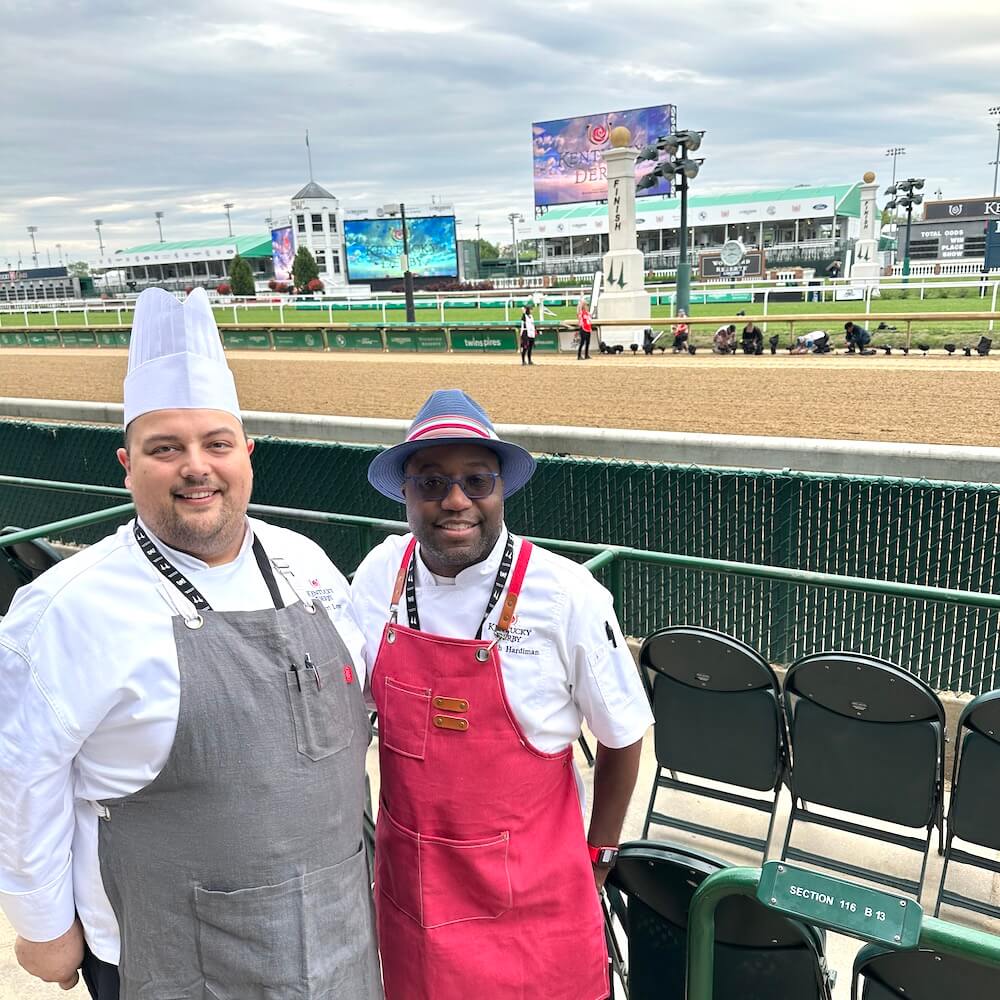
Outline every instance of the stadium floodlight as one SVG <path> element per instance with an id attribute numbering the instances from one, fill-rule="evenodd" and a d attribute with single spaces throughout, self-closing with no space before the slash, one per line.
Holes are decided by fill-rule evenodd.
<path id="1" fill-rule="evenodd" d="M 893 184 L 886 188 L 884 192 L 886 195 L 893 196 L 897 193 L 897 188 L 894 182 Z"/>
<path id="2" fill-rule="evenodd" d="M 223 205 L 226 214 L 228 231 L 229 238 L 233 238 L 233 234 L 231 218 L 231 210 L 234 206 L 234 203 L 228 202 Z"/>
<path id="3" fill-rule="evenodd" d="M 994 165 L 993 197 L 996 198 L 998 191 L 998 171 L 1000 171 L 1000 120 L 997 123 L 997 142 L 995 158 L 990 165 Z M 1000 116 L 1000 104 L 987 109 L 989 115 L 994 116 Z"/>
<path id="4" fill-rule="evenodd" d="M 524 221 L 524 217 L 521 213 L 511 212 L 507 216 L 511 225 L 512 239 L 512 245 L 514 253 L 515 265 L 515 275 L 519 274 L 519 266 L 520 268 L 518 242 L 516 234 L 515 223 Z"/>
<path id="5" fill-rule="evenodd" d="M 99 242 L 99 253 L 102 258 L 104 254 L 104 249 L 101 231 L 101 227 L 103 224 L 103 220 L 99 219 L 94 220 Z"/>
<path id="6" fill-rule="evenodd" d="M 35 268 L 38 268 L 38 256 L 35 235 L 38 230 L 38 226 L 27 226 L 27 230 L 31 239 L 32 247 L 32 256 Z"/>
<path id="7" fill-rule="evenodd" d="M 684 130 L 676 133 L 679 140 L 686 148 L 690 152 L 696 151 L 700 147 L 704 131 Z"/>
<path id="8" fill-rule="evenodd" d="M 660 152 L 659 148 L 655 144 L 653 145 L 647 146 L 641 150 L 637 157 L 637 162 L 651 161 L 655 161 L 658 159 Z"/>
<path id="9" fill-rule="evenodd" d="M 658 148 L 670 156 L 675 155 L 679 148 L 682 141 L 678 133 L 671 133 L 665 137 L 661 137 L 657 143 Z"/>
<path id="10" fill-rule="evenodd" d="M 638 180 L 636 186 L 637 191 L 643 190 L 654 187 L 659 183 L 660 176 L 656 169 L 648 173 Z"/>
<path id="11" fill-rule="evenodd" d="M 677 173 L 681 174 L 689 180 L 693 180 L 698 174 L 700 170 L 700 161 L 687 159 L 676 160 L 674 165 Z"/>
<path id="12" fill-rule="evenodd" d="M 162 243 L 164 242 L 162 227 L 162 219 L 164 215 L 164 211 L 157 211 L 154 213 L 159 233 L 159 242 Z"/>
<path id="13" fill-rule="evenodd" d="M 910 270 L 910 241 L 913 206 L 923 203 L 923 195 L 918 193 L 924 186 L 925 180 L 921 178 L 908 178 L 907 180 L 901 181 L 896 185 L 896 193 L 887 207 L 892 209 L 899 208 L 905 209 L 907 217 L 902 277 L 904 283 L 908 281 Z"/>

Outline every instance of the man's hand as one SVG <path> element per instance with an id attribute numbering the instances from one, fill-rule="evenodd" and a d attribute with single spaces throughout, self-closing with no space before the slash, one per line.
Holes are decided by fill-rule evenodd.
<path id="1" fill-rule="evenodd" d="M 19 936 L 15 940 L 15 955 L 22 968 L 31 975 L 45 982 L 56 983 L 64 990 L 71 990 L 77 983 L 79 978 L 78 971 L 82 964 L 84 955 L 84 938 L 81 924 L 77 918 L 68 931 L 56 939 L 45 942 L 33 942 Z"/>
<path id="2" fill-rule="evenodd" d="M 596 887 L 599 893 L 603 888 L 610 869 L 604 868 L 599 868 L 594 865 L 593 871 Z"/>

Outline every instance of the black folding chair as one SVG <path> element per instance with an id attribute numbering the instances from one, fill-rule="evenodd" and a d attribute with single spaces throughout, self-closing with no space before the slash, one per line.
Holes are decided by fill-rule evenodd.
<path id="1" fill-rule="evenodd" d="M 622 845 L 616 867 L 610 872 L 606 889 L 628 939 L 627 983 L 629 1000 L 683 1000 L 685 993 L 685 970 L 688 914 L 693 894 L 705 879 L 728 865 L 719 860 L 680 846 L 653 841 L 637 841 Z M 824 955 L 824 933 L 768 909 L 751 897 L 735 896 L 722 900 L 715 914 L 716 938 L 714 972 L 714 1000 L 830 1000 L 831 982 Z"/>
<path id="2" fill-rule="evenodd" d="M 639 664 L 649 689 L 655 719 L 654 742 L 657 766 L 642 836 L 649 836 L 650 825 L 658 824 L 738 845 L 765 854 L 774 827 L 777 798 L 785 774 L 786 742 L 778 679 L 765 659 L 745 643 L 720 632 L 696 626 L 670 626 L 651 634 L 642 645 Z M 655 808 L 659 789 L 684 792 L 750 808 L 770 815 L 765 838 L 717 828 L 668 814 Z M 687 776 L 725 784 L 728 789 L 686 779 Z M 760 797 L 729 790 L 733 787 L 767 793 Z"/>
<path id="3" fill-rule="evenodd" d="M 17 543 L 4 547 L 4 551 L 17 562 L 29 580 L 36 578 L 63 558 L 62 554 L 53 546 L 42 538 Z M 17 527 L 8 526 L 0 529 L 0 535 L 8 535 L 23 530 Z"/>
<path id="4" fill-rule="evenodd" d="M 848 651 L 811 654 L 792 663 L 785 677 L 784 698 L 791 752 L 789 781 L 793 804 L 780 858 L 802 861 L 848 875 L 881 883 L 920 897 L 934 827 L 938 828 L 943 851 L 944 710 L 934 691 L 916 676 L 888 662 Z M 921 852 L 922 860 L 919 879 L 915 881 L 790 846 L 795 823 L 809 823 Z M 925 839 L 817 811 L 813 805 L 906 828 L 927 828 Z"/>
<path id="5" fill-rule="evenodd" d="M 959 720 L 955 744 L 955 755 L 942 877 L 934 913 L 938 913 L 943 902 L 1000 919 L 1000 908 L 985 901 L 946 889 L 949 865 L 952 861 L 1000 875 L 1000 863 L 978 854 L 954 848 L 954 838 L 993 851 L 1000 850 L 1000 797 L 996 794 L 1000 780 L 1000 691 L 993 691 L 976 698 L 965 707 Z"/>
<path id="6" fill-rule="evenodd" d="M 39 576 L 46 570 L 62 559 L 62 556 L 52 545 L 40 539 L 36 539 L 0 547 L 0 616 L 6 613 L 17 590 Z M 12 525 L 0 529 L 0 535 L 7 535 L 23 530 Z"/>
<path id="7" fill-rule="evenodd" d="M 928 950 L 890 951 L 878 945 L 868 945 L 858 953 L 854 964 L 851 1000 L 859 1000 L 859 985 L 861 1000 L 988 1000 L 1000 996 L 1000 971 L 970 960 Z"/>

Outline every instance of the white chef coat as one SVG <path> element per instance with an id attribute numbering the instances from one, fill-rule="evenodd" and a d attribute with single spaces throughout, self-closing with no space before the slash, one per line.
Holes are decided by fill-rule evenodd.
<path id="1" fill-rule="evenodd" d="M 578 738 L 584 718 L 596 738 L 608 748 L 623 748 L 641 739 L 653 719 L 640 677 L 615 615 L 611 594 L 580 565 L 535 545 L 532 552 L 508 636 L 497 644 L 506 694 L 512 710 L 530 743 L 543 752 L 559 752 Z M 441 585 L 416 554 L 414 582 L 421 631 L 454 638 L 473 639 L 489 601 L 506 542 L 506 528 L 487 558 L 457 574 L 452 585 Z M 351 589 L 352 603 L 366 641 L 366 661 L 373 666 L 389 611 L 394 582 L 410 535 L 390 537 L 369 553 L 356 572 Z M 482 638 L 491 640 L 503 604 L 502 598 L 490 614 Z M 408 624 L 404 591 L 398 610 L 399 623 Z M 515 544 L 515 562 L 521 542 Z"/>
<path id="2" fill-rule="evenodd" d="M 117 965 L 121 948 L 117 923 L 105 893 L 99 869 L 95 800 L 125 796 L 151 783 L 166 762 L 177 726 L 180 680 L 171 620 L 176 613 L 165 595 L 174 589 L 149 562 L 136 543 L 130 525 L 49 570 L 18 593 L 0 628 L 0 906 L 17 932 L 30 940 L 47 941 L 65 933 L 78 911 L 90 948 L 99 959 Z M 251 519 L 238 559 L 216 568 L 164 544 L 142 525 L 165 557 L 195 585 L 215 611 L 253 611 L 274 606 L 252 550 L 253 535 L 258 534 L 268 557 L 285 559 L 295 577 L 295 588 L 323 604 L 351 652 L 359 675 L 364 669 L 363 640 L 351 612 L 347 582 L 316 543 L 288 530 Z M 286 606 L 298 600 L 287 580 L 275 573 Z"/>

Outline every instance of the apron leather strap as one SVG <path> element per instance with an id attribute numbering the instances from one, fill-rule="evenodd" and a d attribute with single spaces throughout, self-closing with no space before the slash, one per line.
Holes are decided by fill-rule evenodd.
<path id="1" fill-rule="evenodd" d="M 408 570 L 417 542 L 416 537 L 412 537 L 405 550 L 395 581 L 390 606 L 390 621 L 396 623 L 398 614 L 398 606 L 404 587 Z"/>
<path id="2" fill-rule="evenodd" d="M 511 624 L 533 546 L 531 542 L 523 540 L 517 561 L 511 577 L 507 595 L 503 603 L 500 617 L 497 626 L 498 631 L 506 631 Z"/>

